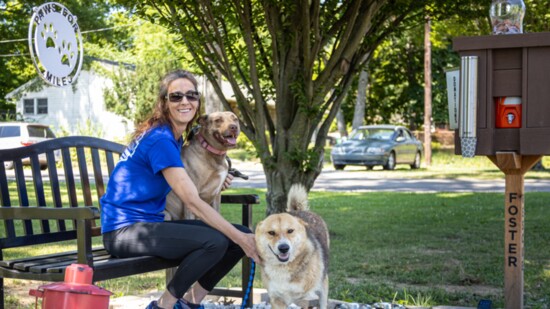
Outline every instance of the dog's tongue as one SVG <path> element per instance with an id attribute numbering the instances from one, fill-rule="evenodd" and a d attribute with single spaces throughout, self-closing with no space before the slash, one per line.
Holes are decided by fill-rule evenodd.
<path id="1" fill-rule="evenodd" d="M 289 257 L 289 254 L 287 253 L 281 253 L 277 256 L 279 260 L 279 261 L 284 262 L 288 261 Z"/>
<path id="2" fill-rule="evenodd" d="M 224 139 L 226 140 L 226 142 L 231 145 L 236 145 L 237 139 L 234 137 L 228 137 Z"/>

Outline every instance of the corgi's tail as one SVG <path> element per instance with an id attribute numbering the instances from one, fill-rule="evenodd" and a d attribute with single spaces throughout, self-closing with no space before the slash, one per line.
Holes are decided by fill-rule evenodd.
<path id="1" fill-rule="evenodd" d="M 302 184 L 293 184 L 289 191 L 288 195 L 287 204 L 287 212 L 294 211 L 304 211 L 309 210 L 308 198 L 308 194 L 305 188 Z"/>

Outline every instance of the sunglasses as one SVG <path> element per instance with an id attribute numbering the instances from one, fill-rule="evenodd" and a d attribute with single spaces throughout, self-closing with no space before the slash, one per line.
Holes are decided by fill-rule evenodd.
<path id="1" fill-rule="evenodd" d="M 167 100 L 173 103 L 178 103 L 182 101 L 185 96 L 188 102 L 197 102 L 200 98 L 200 92 L 196 91 L 189 91 L 185 93 L 179 92 L 177 92 L 169 93 L 166 97 Z"/>

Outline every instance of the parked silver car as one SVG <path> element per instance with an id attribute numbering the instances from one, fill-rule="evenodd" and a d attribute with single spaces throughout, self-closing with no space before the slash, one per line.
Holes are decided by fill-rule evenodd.
<path id="1" fill-rule="evenodd" d="M 33 123 L 9 122 L 2 122 L 0 125 L 0 149 L 8 149 L 31 145 L 46 140 L 51 139 L 56 137 L 49 127 L 50 126 Z M 38 157 L 41 165 L 41 169 L 47 169 L 46 156 L 42 154 Z M 5 162 L 4 164 L 7 169 L 13 168 L 13 162 Z M 54 152 L 56 161 L 59 161 L 61 155 L 60 152 Z M 28 165 L 31 163 L 29 158 L 22 160 L 23 164 Z"/>
<path id="2" fill-rule="evenodd" d="M 397 164 L 408 164 L 411 168 L 416 169 L 420 167 L 421 159 L 423 152 L 423 146 L 408 129 L 402 126 L 388 125 L 370 125 L 368 126 L 362 126 L 353 131 L 349 137 L 342 142 L 334 146 L 331 152 L 331 160 L 335 169 L 342 170 L 347 165 L 358 165 L 365 166 L 369 169 L 377 165 L 382 165 L 385 170 L 393 170 Z"/>

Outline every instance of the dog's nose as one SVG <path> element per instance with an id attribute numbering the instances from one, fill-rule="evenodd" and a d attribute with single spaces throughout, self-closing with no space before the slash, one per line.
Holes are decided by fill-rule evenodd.
<path id="1" fill-rule="evenodd" d="M 288 244 L 280 244 L 278 247 L 279 252 L 283 253 L 287 253 L 288 252 L 290 248 Z"/>
<path id="2" fill-rule="evenodd" d="M 229 126 L 230 131 L 231 130 L 236 131 L 238 129 L 237 125 L 233 125 L 235 124 Z"/>

